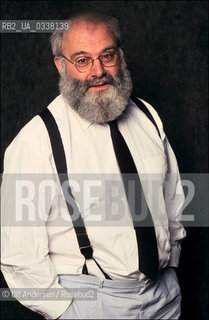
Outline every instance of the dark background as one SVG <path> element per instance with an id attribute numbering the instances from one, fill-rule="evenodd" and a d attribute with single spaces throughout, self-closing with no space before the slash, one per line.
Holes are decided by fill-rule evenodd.
<path id="1" fill-rule="evenodd" d="M 177 157 L 181 173 L 208 173 L 208 167 L 208 107 L 208 81 L 207 77 L 208 63 L 207 51 L 208 39 L 208 1 L 203 1 L 1 1 L 1 19 L 26 19 L 56 19 L 63 20 L 71 14 L 81 10 L 96 10 L 117 17 L 121 24 L 123 39 L 122 47 L 125 53 L 128 66 L 131 72 L 134 85 L 133 94 L 145 99 L 155 107 L 163 121 L 165 130 Z M 54 65 L 47 33 L 27 34 L 1 34 L 1 155 L 3 156 L 5 149 L 25 123 L 49 104 L 58 94 L 58 75 Z M 187 237 L 183 243 L 183 249 L 179 272 L 179 279 L 182 289 L 183 298 L 182 305 L 182 319 L 208 319 L 208 229 L 203 227 L 199 228 L 189 227 L 187 231 Z M 2 319 L 40 319 L 41 317 L 25 308 L 17 302 L 3 302 L 2 307 Z M 1 288 L 7 286 L 2 278 Z"/>

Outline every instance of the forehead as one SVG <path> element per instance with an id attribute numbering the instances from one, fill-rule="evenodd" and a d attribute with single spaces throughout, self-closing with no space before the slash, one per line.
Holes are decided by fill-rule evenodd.
<path id="1" fill-rule="evenodd" d="M 106 47 L 112 46 L 116 46 L 115 40 L 112 34 L 106 26 L 105 24 L 101 23 L 97 24 L 93 24 L 89 22 L 83 21 L 76 21 L 72 23 L 70 32 L 64 33 L 62 44 L 62 48 L 63 52 L 68 53 L 72 55 L 75 52 L 81 51 L 85 51 L 89 53 L 98 53 Z"/>

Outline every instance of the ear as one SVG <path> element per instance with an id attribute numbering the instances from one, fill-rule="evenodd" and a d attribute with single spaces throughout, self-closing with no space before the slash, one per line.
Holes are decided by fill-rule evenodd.
<path id="1" fill-rule="evenodd" d="M 60 60 L 58 56 L 55 56 L 54 58 L 54 62 L 58 71 L 60 74 L 61 76 L 61 65 Z"/>

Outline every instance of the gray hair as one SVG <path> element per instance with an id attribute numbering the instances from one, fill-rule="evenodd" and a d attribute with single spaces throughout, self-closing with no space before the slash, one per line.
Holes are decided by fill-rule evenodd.
<path id="1" fill-rule="evenodd" d="M 74 19 L 75 20 L 81 20 L 95 24 L 104 23 L 107 27 L 114 37 L 118 47 L 119 45 L 120 47 L 121 36 L 119 27 L 119 23 L 117 19 L 113 17 L 104 15 L 99 13 L 90 12 L 86 12 L 88 13 L 79 14 L 72 16 L 68 19 L 65 21 L 69 23 L 70 27 Z M 62 41 L 64 33 L 65 32 L 62 32 L 54 31 L 50 37 L 51 46 L 52 48 L 52 52 L 54 56 L 59 56 L 62 54 L 61 49 Z"/>

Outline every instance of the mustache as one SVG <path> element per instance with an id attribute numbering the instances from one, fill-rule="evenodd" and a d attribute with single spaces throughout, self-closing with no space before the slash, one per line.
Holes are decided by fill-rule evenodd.
<path id="1" fill-rule="evenodd" d="M 100 77 L 97 77 L 92 80 L 86 80 L 82 82 L 78 81 L 77 84 L 82 92 L 82 93 L 86 94 L 85 93 L 89 88 L 98 84 L 102 82 L 104 84 L 109 84 L 116 87 L 120 85 L 120 82 L 113 78 L 114 77 L 109 74 L 107 74 Z"/>

